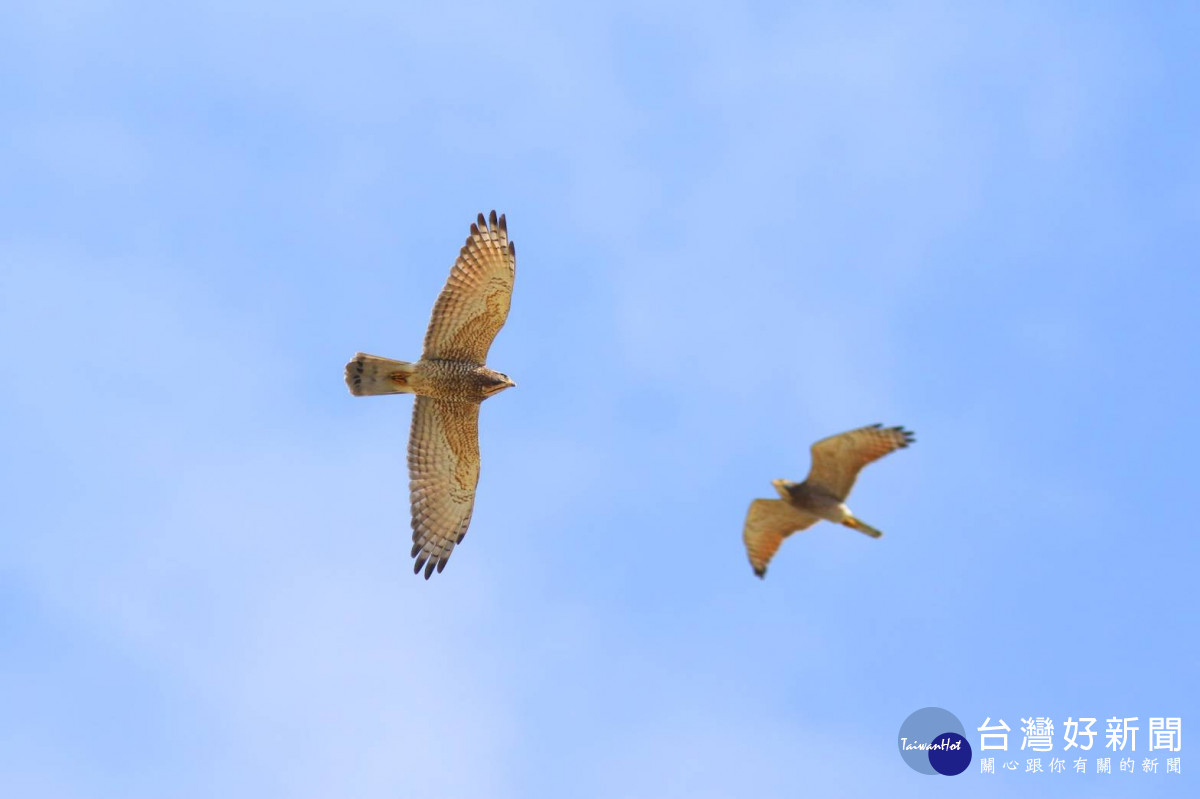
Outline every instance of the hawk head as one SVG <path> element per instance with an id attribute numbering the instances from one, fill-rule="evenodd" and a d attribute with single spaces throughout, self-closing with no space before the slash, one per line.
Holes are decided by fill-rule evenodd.
<path id="1" fill-rule="evenodd" d="M 790 489 L 796 485 L 794 482 L 782 479 L 777 479 L 772 481 L 773 486 L 774 486 L 782 499 L 787 500 L 791 499 Z"/>
<path id="2" fill-rule="evenodd" d="M 489 369 L 484 372 L 483 393 L 485 397 L 490 397 L 510 387 L 515 387 L 516 383 L 506 375 Z"/>

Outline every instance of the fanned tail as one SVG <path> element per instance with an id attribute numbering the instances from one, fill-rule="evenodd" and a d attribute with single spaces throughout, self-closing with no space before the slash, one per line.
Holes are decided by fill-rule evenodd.
<path id="1" fill-rule="evenodd" d="M 415 369 L 415 364 L 362 353 L 358 353 L 345 367 L 345 381 L 351 393 L 355 396 L 367 396 L 393 394 L 414 393 L 408 381 Z"/>

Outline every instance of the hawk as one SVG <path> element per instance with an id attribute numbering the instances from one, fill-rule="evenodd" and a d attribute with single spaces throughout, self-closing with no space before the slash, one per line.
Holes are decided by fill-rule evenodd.
<path id="1" fill-rule="evenodd" d="M 883 534 L 855 517 L 845 503 L 859 472 L 868 464 L 914 442 L 913 434 L 900 427 L 883 428 L 879 423 L 841 433 L 818 441 L 811 447 L 812 465 L 806 480 L 800 484 L 782 479 L 772 481 L 782 499 L 754 499 L 748 511 L 743 536 L 750 562 L 756 575 L 761 578 L 765 577 L 767 565 L 786 537 L 806 529 L 822 519 L 841 524 L 876 538 Z"/>
<path id="2" fill-rule="evenodd" d="M 345 366 L 345 380 L 353 396 L 411 393 L 416 395 L 407 455 L 409 470 L 414 573 L 424 570 L 424 578 L 443 570 L 455 546 L 463 540 L 471 518 L 480 468 L 477 419 L 482 401 L 516 384 L 508 376 L 485 367 L 487 351 L 508 315 L 515 276 L 515 247 L 508 239 L 505 216 L 492 211 L 488 220 L 480 213 L 434 306 L 419 362 L 410 363 L 359 353 Z"/>

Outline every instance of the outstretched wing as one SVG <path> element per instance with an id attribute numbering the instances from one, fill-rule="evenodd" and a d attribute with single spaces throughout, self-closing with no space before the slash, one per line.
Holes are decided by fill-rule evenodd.
<path id="1" fill-rule="evenodd" d="M 515 276 L 515 246 L 508 241 L 505 217 L 492 210 L 489 222 L 480 214 L 476 223 L 472 224 L 470 234 L 433 309 L 424 344 L 423 358 L 459 360 L 483 364 L 492 341 L 505 322 L 509 311 Z"/>
<path id="2" fill-rule="evenodd" d="M 478 404 L 443 400 L 417 395 L 415 403 L 408 452 L 413 538 L 414 574 L 425 568 L 424 576 L 427 580 L 435 568 L 441 573 L 455 545 L 463 539 L 471 518 L 480 467 L 478 440 Z"/>
<path id="3" fill-rule="evenodd" d="M 767 565 L 785 538 L 794 532 L 806 529 L 818 521 L 817 517 L 796 508 L 783 500 L 771 499 L 756 499 L 751 503 L 746 519 L 743 536 L 749 559 L 756 575 L 763 579 Z"/>
<path id="4" fill-rule="evenodd" d="M 811 449 L 812 463 L 807 482 L 825 489 L 832 495 L 843 501 L 847 498 L 859 472 L 866 465 L 900 448 L 904 448 L 914 441 L 913 434 L 900 427 L 883 428 L 879 423 L 835 435 L 816 442 Z"/>

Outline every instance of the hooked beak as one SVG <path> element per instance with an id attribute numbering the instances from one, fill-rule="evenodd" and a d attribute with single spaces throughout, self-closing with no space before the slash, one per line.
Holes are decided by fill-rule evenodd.
<path id="1" fill-rule="evenodd" d="M 506 376 L 502 376 L 503 382 L 496 382 L 489 385 L 484 388 L 484 394 L 487 398 L 493 396 L 517 384 Z"/>

